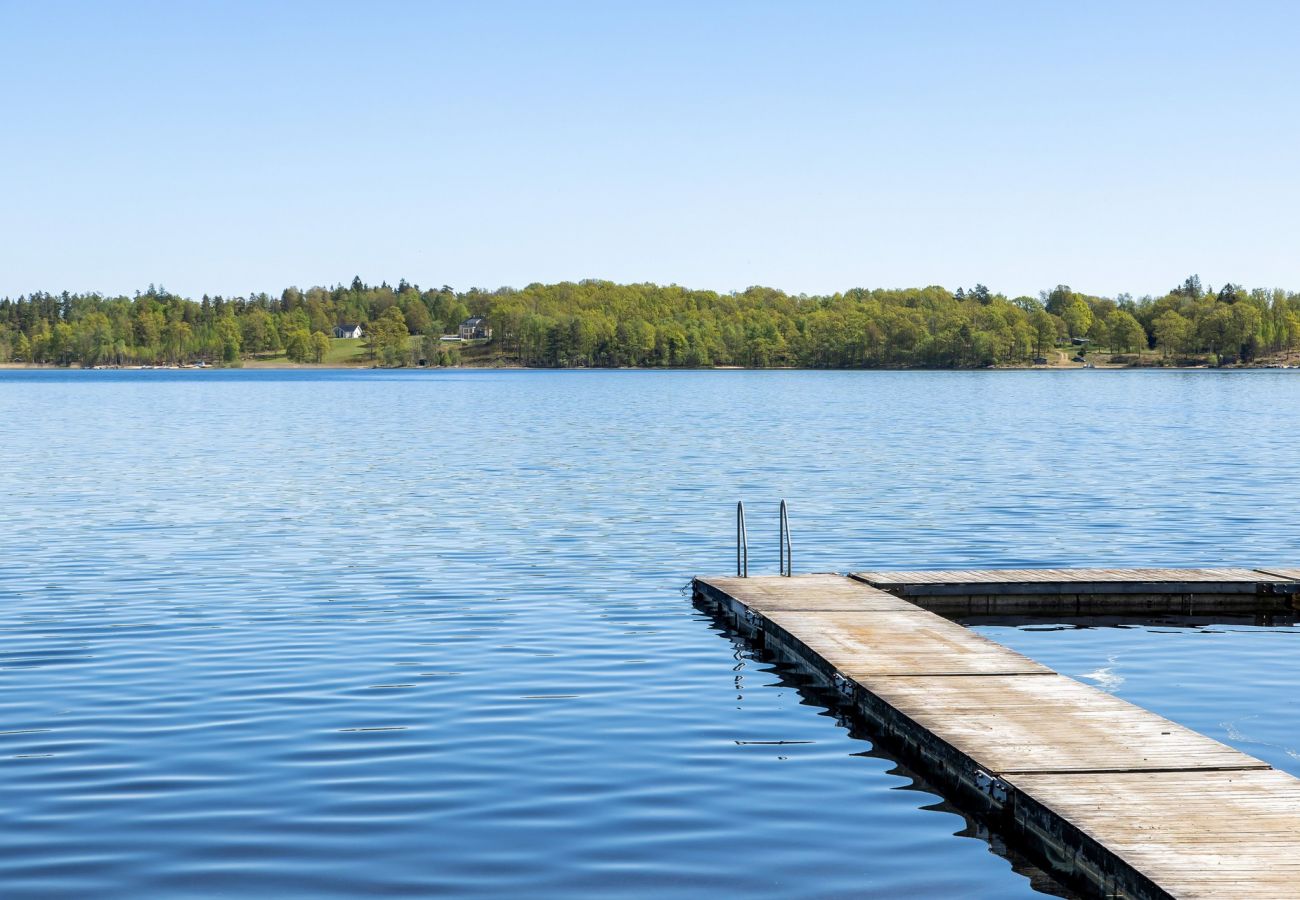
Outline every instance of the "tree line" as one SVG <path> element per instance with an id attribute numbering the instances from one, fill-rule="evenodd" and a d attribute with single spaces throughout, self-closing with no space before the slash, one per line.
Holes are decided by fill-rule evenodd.
<path id="1" fill-rule="evenodd" d="M 423 289 L 410 283 L 367 285 L 357 277 L 350 284 L 232 297 L 185 298 L 154 286 L 131 297 L 42 292 L 0 300 L 0 362 L 95 365 L 211 363 L 237 366 L 245 358 L 282 354 L 294 361 L 320 362 L 329 351 L 334 327 L 349 321 L 363 324 L 366 356 L 376 364 L 393 366 L 458 361 L 439 339 L 471 314 L 487 317 L 494 335 L 483 352 L 488 358 L 541 367 L 697 366 L 902 367 L 959 368 L 1028 363 L 1064 345 L 1134 355 L 1155 362 L 1251 362 L 1259 356 L 1294 351 L 1300 343 L 1300 293 L 1225 284 L 1216 291 L 1193 275 L 1160 297 L 1094 297 L 1061 285 L 1035 296 L 1008 297 L 979 284 L 969 288 L 855 289 L 831 295 L 793 295 L 762 286 L 727 294 L 679 287 L 591 280 L 492 290 Z"/>

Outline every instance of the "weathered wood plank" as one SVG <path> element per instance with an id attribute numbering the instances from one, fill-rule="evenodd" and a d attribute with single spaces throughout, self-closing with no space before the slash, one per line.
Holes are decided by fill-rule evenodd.
<path id="1" fill-rule="evenodd" d="M 1083 832 L 1174 896 L 1182 898 L 1275 898 L 1300 896 L 1300 781 L 1280 771 L 1267 769 L 1250 771 L 1122 773 L 1102 777 L 1068 774 L 1019 774 L 1007 778 L 1030 804 L 1036 804 Z"/>
<path id="2" fill-rule="evenodd" d="M 898 678 L 869 676 L 861 680 L 862 687 L 980 764 L 991 773 L 1092 771 L 1101 772 L 1182 769 L 1267 768 L 1267 764 L 1125 701 L 1062 675 L 1041 677 Z"/>
<path id="3" fill-rule="evenodd" d="M 1185 585 L 1210 586 L 1224 592 L 1253 592 L 1259 583 L 1286 581 L 1290 579 L 1252 569 L 1238 568 L 1165 569 L 1154 568 L 1130 569 L 1080 568 L 1076 569 L 1010 570 L 935 570 L 867 571 L 854 573 L 854 577 L 876 587 L 921 593 L 934 588 L 970 588 L 967 593 L 999 592 L 1030 584 L 1038 591 L 1048 586 L 1061 585 L 1061 592 L 1077 593 L 1082 590 L 1103 591 L 1117 587 L 1138 592 L 1186 592 Z"/>
<path id="4" fill-rule="evenodd" d="M 768 610 L 764 614 L 768 621 L 808 648 L 844 676 L 859 679 L 874 675 L 907 675 L 1050 674 L 1048 667 L 941 617 L 914 608 L 909 612 L 873 612 Z"/>
<path id="5" fill-rule="evenodd" d="M 721 594 L 734 599 L 755 612 L 782 610 L 822 610 L 919 612 L 918 607 L 894 595 L 833 574 L 811 574 L 786 578 L 774 577 L 741 578 L 737 577 L 712 577 L 698 581 L 713 588 Z"/>
<path id="6" fill-rule="evenodd" d="M 1289 582 L 1300 583 L 1300 568 L 1288 567 L 1266 567 L 1258 570 L 1261 574 L 1270 578 L 1283 580 Z"/>

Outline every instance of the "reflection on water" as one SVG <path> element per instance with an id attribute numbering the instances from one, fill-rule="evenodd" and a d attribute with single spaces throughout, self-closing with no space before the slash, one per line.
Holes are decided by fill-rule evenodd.
<path id="1" fill-rule="evenodd" d="M 1032 894 L 1032 885 L 982 841 L 954 839 L 969 823 L 943 806 L 837 722 L 831 710 L 725 641 L 678 590 L 691 576 L 729 568 L 735 499 L 750 507 L 751 571 L 776 571 L 776 502 L 790 499 L 796 567 L 803 571 L 940 566 L 1292 564 L 1296 465 L 1282 423 L 1300 411 L 1293 373 L 0 372 L 0 494 L 0 807 L 8 826 L 0 855 L 4 896 L 351 895 L 669 895 L 1001 897 Z M 1106 668 L 1125 680 L 1116 691 L 1217 737 L 1233 732 L 1276 766 L 1289 747 L 1285 667 L 1250 674 L 1250 698 L 1233 692 L 1246 644 L 1282 657 L 1289 630 L 1098 629 L 1033 632 L 993 625 L 1000 638 L 1077 675 Z"/>

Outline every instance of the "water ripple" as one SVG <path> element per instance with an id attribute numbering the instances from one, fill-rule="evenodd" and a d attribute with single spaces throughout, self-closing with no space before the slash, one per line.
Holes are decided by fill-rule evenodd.
<path id="1" fill-rule="evenodd" d="M 1300 512 L 1296 457 L 1282 423 L 1300 413 L 1294 373 L 1080 373 L 476 372 L 102 373 L 0 372 L 0 496 L 6 497 L 0 547 L 0 879 L 5 897 L 466 895 L 827 897 L 872 895 L 1014 897 L 1046 886 L 1016 873 L 963 819 L 782 672 L 740 649 L 679 593 L 689 576 L 730 568 L 734 500 L 749 503 L 752 570 L 776 571 L 776 502 L 791 500 L 796 568 L 809 572 L 895 566 L 1296 564 L 1291 524 Z M 1290 633 L 1158 634 L 1148 629 L 1007 631 L 1006 638 L 1074 672 L 1123 678 L 1110 689 L 1295 769 Z"/>

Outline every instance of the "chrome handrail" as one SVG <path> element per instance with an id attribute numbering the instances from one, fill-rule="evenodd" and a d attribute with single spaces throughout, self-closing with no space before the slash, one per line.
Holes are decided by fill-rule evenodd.
<path id="1" fill-rule="evenodd" d="M 783 498 L 780 505 L 780 545 L 779 549 L 780 559 L 780 575 L 787 577 L 792 577 L 792 557 L 787 505 Z"/>
<path id="2" fill-rule="evenodd" d="M 747 537 L 743 501 L 737 501 L 737 521 L 736 525 L 737 543 L 737 577 L 748 577 L 748 560 Z"/>

